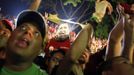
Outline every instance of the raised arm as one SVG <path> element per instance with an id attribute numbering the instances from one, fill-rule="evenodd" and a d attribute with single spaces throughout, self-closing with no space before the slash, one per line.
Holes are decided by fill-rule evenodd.
<path id="1" fill-rule="evenodd" d="M 32 10 L 37 11 L 41 3 L 41 0 L 34 0 L 30 6 L 29 9 Z"/>
<path id="2" fill-rule="evenodd" d="M 122 56 L 113 58 L 111 63 L 111 67 L 109 67 L 110 71 L 107 70 L 105 73 L 108 73 L 106 75 L 110 73 L 112 73 L 109 75 L 134 75 L 133 59 L 133 55 L 134 51 L 133 53 L 134 47 L 134 18 L 132 18 L 129 23 L 127 18 L 127 21 L 124 26 L 125 35 L 123 48 L 123 52 Z"/>
<path id="3" fill-rule="evenodd" d="M 131 20 L 128 20 L 128 18 L 126 18 L 126 22 L 124 27 L 125 35 L 124 47 L 122 56 L 128 59 L 129 59 L 130 62 L 133 63 L 133 55 L 134 51 L 133 53 L 134 47 L 134 17 L 132 17 Z"/>
<path id="4" fill-rule="evenodd" d="M 118 12 L 120 17 L 117 23 L 111 31 L 108 38 L 108 43 L 106 53 L 106 60 L 109 59 L 114 58 L 112 57 L 120 56 L 122 51 L 121 42 L 122 38 L 123 40 L 123 36 L 124 22 L 125 18 L 124 17 L 121 11 L 122 10 L 117 10 L 120 12 Z"/>
<path id="5" fill-rule="evenodd" d="M 77 63 L 77 61 L 82 54 L 86 48 L 88 44 L 89 41 L 92 41 L 90 40 L 91 38 L 93 33 L 93 29 L 91 25 L 86 25 L 88 26 L 85 26 L 79 34 L 77 38 L 73 44 L 71 48 L 67 53 L 63 61 L 59 67 L 57 71 L 56 75 L 68 75 L 68 74 L 72 69 L 73 65 Z"/>
<path id="6" fill-rule="evenodd" d="M 125 21 L 123 30 L 124 32 L 124 38 L 122 44 L 123 44 L 122 47 L 122 52 L 121 56 L 112 58 L 112 60 L 106 61 L 109 63 L 103 64 L 105 65 L 107 64 L 107 67 L 105 71 L 103 71 L 104 74 L 102 75 L 134 75 L 134 66 L 133 68 L 134 61 L 133 63 L 134 59 L 133 61 L 134 57 L 134 50 L 133 52 L 134 48 L 134 16 L 129 14 L 131 18 L 130 18 L 125 15 Z"/>

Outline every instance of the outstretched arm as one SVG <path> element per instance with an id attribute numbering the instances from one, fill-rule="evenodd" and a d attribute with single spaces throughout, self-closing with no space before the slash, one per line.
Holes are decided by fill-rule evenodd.
<path id="1" fill-rule="evenodd" d="M 63 61 L 60 65 L 57 71 L 56 75 L 67 75 L 72 69 L 73 65 L 77 63 L 78 60 L 86 48 L 88 44 L 89 41 L 92 41 L 88 39 L 91 39 L 91 37 L 93 33 L 93 29 L 91 25 L 86 25 L 88 26 L 85 26 L 82 30 L 73 44 L 71 48 L 67 53 Z"/>
<path id="2" fill-rule="evenodd" d="M 117 23 L 111 31 L 109 35 L 107 48 L 106 52 L 106 56 L 105 59 L 107 60 L 117 56 L 120 56 L 122 51 L 121 42 L 122 38 L 123 40 L 123 36 L 124 22 L 125 18 L 124 17 L 122 11 L 120 7 L 118 7 L 118 11 L 120 12 L 118 12 L 120 17 Z"/>
<path id="3" fill-rule="evenodd" d="M 133 59 L 134 51 L 133 52 L 134 48 L 134 17 L 130 18 L 130 21 L 129 18 L 125 16 L 125 21 L 123 30 L 124 32 L 124 37 L 123 41 L 124 39 L 123 43 L 122 47 L 123 47 L 121 56 L 120 57 L 116 57 L 109 61 L 110 63 L 110 67 L 107 68 L 110 70 L 106 70 L 105 74 L 106 73 L 108 73 L 108 75 L 110 74 L 111 75 L 134 75 L 134 68 L 132 64 L 134 64 L 133 62 L 134 60 L 133 61 L 134 57 Z"/>
<path id="4" fill-rule="evenodd" d="M 133 63 L 133 56 L 134 42 L 134 18 L 133 16 L 129 22 L 128 18 L 126 18 L 126 22 L 124 27 L 125 35 L 124 47 L 122 56 L 126 58 L 132 63 Z"/>
<path id="5" fill-rule="evenodd" d="M 41 1 L 42 0 L 34 0 L 30 6 L 29 9 L 32 10 L 37 11 L 40 5 Z"/>
<path id="6" fill-rule="evenodd" d="M 123 53 L 122 56 L 113 58 L 111 63 L 111 67 L 109 67 L 109 72 L 107 69 L 105 73 L 107 73 L 111 75 L 134 75 L 134 68 L 132 64 L 133 64 L 133 57 L 134 43 L 134 17 L 130 22 L 126 22 L 124 26 L 125 36 L 123 49 Z"/>

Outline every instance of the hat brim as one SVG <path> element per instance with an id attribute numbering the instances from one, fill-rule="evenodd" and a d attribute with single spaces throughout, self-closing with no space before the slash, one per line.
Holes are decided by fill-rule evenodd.
<path id="1" fill-rule="evenodd" d="M 14 25 L 7 19 L 2 19 L 1 22 L 11 31 L 15 30 L 14 29 Z"/>

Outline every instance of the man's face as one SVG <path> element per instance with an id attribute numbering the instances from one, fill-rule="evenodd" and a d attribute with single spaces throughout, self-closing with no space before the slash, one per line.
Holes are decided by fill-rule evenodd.
<path id="1" fill-rule="evenodd" d="M 39 31 L 35 25 L 35 23 L 27 22 L 25 23 L 23 23 L 15 29 L 12 33 L 11 37 L 9 38 L 7 47 L 9 51 L 8 52 L 13 55 L 13 54 L 21 57 L 25 59 L 30 59 L 34 58 L 33 59 L 37 56 L 40 51 L 42 47 L 42 40 L 43 42 L 41 35 L 40 31 Z"/>
<path id="2" fill-rule="evenodd" d="M 57 31 L 57 34 L 59 38 L 63 38 L 63 39 L 69 36 L 69 28 L 67 23 L 64 23 L 60 25 Z"/>
<path id="3" fill-rule="evenodd" d="M 61 61 L 64 57 L 64 56 L 61 52 L 58 52 L 54 53 L 54 54 L 51 58 L 49 64 L 51 69 L 55 68 L 54 67 L 59 65 Z"/>
<path id="4" fill-rule="evenodd" d="M 8 39 L 10 37 L 11 33 L 11 31 L 7 28 L 6 27 L 4 24 L 0 23 L 0 48 L 5 47 Z"/>

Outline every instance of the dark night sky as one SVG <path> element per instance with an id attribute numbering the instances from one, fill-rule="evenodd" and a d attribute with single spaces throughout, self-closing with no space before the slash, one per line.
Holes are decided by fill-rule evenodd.
<path id="1" fill-rule="evenodd" d="M 31 3 L 33 0 L 0 0 L 0 6 L 1 10 L 0 13 L 5 14 L 3 15 L 15 16 L 21 11 L 28 8 Z M 46 7 L 48 6 L 44 7 L 45 4 L 42 3 L 48 3 L 44 1 L 46 0 L 42 0 L 41 8 L 39 10 L 40 12 L 44 12 L 45 11 L 49 13 L 53 12 L 53 10 L 50 10 L 53 8 L 48 8 Z M 65 16 L 64 11 L 63 13 L 62 6 L 61 8 L 59 1 L 58 3 L 58 9 L 57 10 L 58 14 L 61 14 L 59 16 L 62 18 L 66 17 Z M 81 13 L 82 15 L 83 10 L 86 9 L 88 4 L 87 3 L 86 1 L 85 3 L 81 8 L 79 11 L 80 12 L 77 12 L 75 16 L 76 16 L 76 19 Z M 70 5 L 68 9 L 68 6 L 66 6 L 66 10 L 68 13 L 69 15 L 70 11 L 69 9 L 71 9 Z M 74 10 L 78 7 L 74 8 L 73 8 L 72 12 L 74 12 Z"/>
<path id="2" fill-rule="evenodd" d="M 0 0 L 0 6 L 1 10 L 0 13 L 4 14 L 5 16 L 5 14 L 8 15 L 16 16 L 20 11 L 27 8 L 28 7 L 28 3 L 26 3 L 21 0 Z"/>

